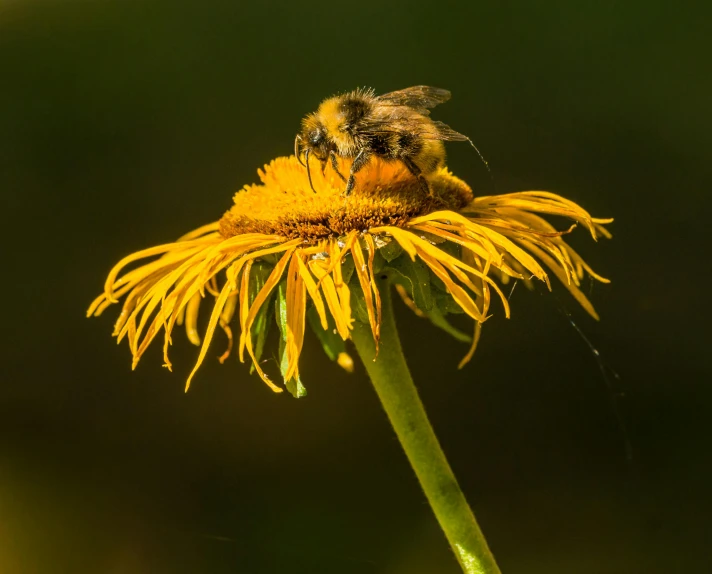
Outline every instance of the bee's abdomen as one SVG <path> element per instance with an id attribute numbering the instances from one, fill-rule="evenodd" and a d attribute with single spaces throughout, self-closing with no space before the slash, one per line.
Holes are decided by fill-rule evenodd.
<path id="1" fill-rule="evenodd" d="M 386 159 L 396 159 L 398 156 L 398 149 L 397 134 L 379 134 L 371 137 L 369 143 L 370 151 L 376 155 Z"/>
<path id="2" fill-rule="evenodd" d="M 411 134 L 395 133 L 381 134 L 374 135 L 370 138 L 369 145 L 371 152 L 385 159 L 391 159 L 395 160 L 407 156 L 411 157 L 416 155 L 419 151 L 421 147 L 416 137 Z"/>
<path id="3" fill-rule="evenodd" d="M 387 160 L 400 160 L 407 158 L 414 162 L 424 174 L 432 172 L 444 164 L 445 156 L 444 144 L 438 140 L 430 140 L 424 139 L 417 134 L 405 133 L 401 132 L 374 136 L 370 139 L 369 146 L 371 153 Z"/>
<path id="4" fill-rule="evenodd" d="M 411 157 L 421 170 L 425 174 L 431 173 L 444 164 L 445 160 L 445 150 L 443 142 L 439 140 L 434 140 L 420 139 L 418 143 L 418 150 Z"/>

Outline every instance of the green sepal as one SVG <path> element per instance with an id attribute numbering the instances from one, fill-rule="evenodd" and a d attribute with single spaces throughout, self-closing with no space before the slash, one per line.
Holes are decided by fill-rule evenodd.
<path id="1" fill-rule="evenodd" d="M 306 389 L 301 382 L 299 375 L 298 375 L 286 381 L 285 377 L 288 367 L 288 359 L 286 351 L 287 329 L 286 280 L 279 283 L 277 290 L 277 297 L 275 303 L 275 313 L 281 336 L 280 337 L 279 351 L 280 359 L 280 370 L 284 380 L 286 389 L 296 398 L 304 397 L 307 393 Z"/>
<path id="2" fill-rule="evenodd" d="M 456 339 L 463 342 L 468 343 L 472 343 L 472 337 L 456 328 L 448 321 L 443 313 L 436 304 L 427 314 L 427 316 L 434 325 L 446 332 Z"/>
<path id="3" fill-rule="evenodd" d="M 355 266 L 353 258 L 350 252 L 342 256 L 341 272 L 344 283 L 348 284 L 350 281 L 355 269 Z"/>
<path id="4" fill-rule="evenodd" d="M 273 293 L 270 294 L 265 303 L 260 309 L 253 323 L 252 329 L 253 341 L 253 348 L 256 361 L 260 361 L 262 356 L 271 321 L 272 315 L 274 311 L 272 304 Z M 250 369 L 250 374 L 254 373 L 255 367 L 253 362 Z"/>
<path id="5" fill-rule="evenodd" d="M 384 257 L 382 251 L 386 246 L 383 248 L 375 248 L 375 252 L 373 256 L 372 269 L 373 275 L 380 273 L 386 265 L 389 260 Z M 367 242 L 362 237 L 358 240 L 359 242 L 367 265 L 370 258 L 370 250 Z M 353 267 L 353 258 L 351 258 L 351 263 Z M 395 243 L 393 240 L 391 243 Z"/>
<path id="6" fill-rule="evenodd" d="M 332 361 L 336 361 L 339 355 L 346 352 L 345 343 L 336 331 L 333 319 L 329 313 L 327 313 L 328 328 L 325 330 L 322 328 L 321 321 L 315 307 L 313 306 L 307 310 L 307 318 L 312 329 L 319 339 L 326 354 Z"/>
<path id="7" fill-rule="evenodd" d="M 391 261 L 388 267 L 393 270 L 393 282 L 403 286 L 419 310 L 437 327 L 443 330 L 459 341 L 470 343 L 473 338 L 455 327 L 445 318 L 447 314 L 460 314 L 465 313 L 447 291 L 445 285 L 420 259 L 412 260 L 406 253 Z M 459 257 L 459 246 L 445 243 L 438 247 L 454 257 Z"/>
<path id="8" fill-rule="evenodd" d="M 380 273 L 388 263 L 378 250 L 377 250 L 374 256 L 373 265 L 372 267 L 374 276 Z"/>
<path id="9" fill-rule="evenodd" d="M 359 281 L 356 278 L 350 286 L 350 301 L 353 318 L 360 323 L 369 324 L 368 310 L 366 305 L 363 292 Z"/>
<path id="10" fill-rule="evenodd" d="M 400 256 L 403 252 L 403 249 L 399 243 L 395 240 L 391 240 L 385 245 L 377 250 L 377 253 L 381 255 L 386 261 L 390 263 Z"/>
<path id="11" fill-rule="evenodd" d="M 265 263 L 272 269 L 278 262 L 282 255 L 282 254 L 271 253 L 271 254 L 262 255 L 256 261 L 256 263 Z"/>
<path id="12" fill-rule="evenodd" d="M 435 290 L 434 295 L 435 306 L 440 310 L 443 315 L 452 314 L 463 314 L 464 310 L 456 303 L 452 296 L 446 291 Z M 471 292 L 466 287 L 462 286 L 469 294 Z"/>

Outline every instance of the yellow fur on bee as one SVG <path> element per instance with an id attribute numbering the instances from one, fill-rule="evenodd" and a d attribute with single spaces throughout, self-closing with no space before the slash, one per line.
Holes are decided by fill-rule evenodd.
<path id="1" fill-rule="evenodd" d="M 317 111 L 317 117 L 337 147 L 343 152 L 352 145 L 352 138 L 342 130 L 344 119 L 344 114 L 340 107 L 341 98 L 333 97 L 322 102 Z"/>

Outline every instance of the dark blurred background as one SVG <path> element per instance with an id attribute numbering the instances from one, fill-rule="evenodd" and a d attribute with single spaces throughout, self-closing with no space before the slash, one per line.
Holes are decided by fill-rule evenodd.
<path id="1" fill-rule="evenodd" d="M 97 320 L 83 318 L 111 266 L 129 252 L 168 241 L 222 215 L 237 188 L 256 179 L 256 169 L 275 156 L 290 154 L 299 119 L 327 95 L 365 85 L 384 92 L 420 83 L 446 87 L 455 95 L 435 116 L 472 137 L 492 167 L 493 179 L 467 145 L 449 145 L 450 166 L 482 195 L 535 188 L 559 192 L 600 217 L 614 216 L 614 239 L 593 244 L 579 229 L 571 241 L 612 284 L 585 286 L 603 320 L 589 320 L 558 284 L 553 294 L 515 289 L 511 321 L 498 314 L 487 322 L 475 360 L 461 372 L 455 368 L 466 348 L 398 306 L 404 345 L 433 425 L 505 573 L 577 574 L 702 572 L 710 569 L 710 376 L 707 290 L 712 131 L 709 16 L 683 3 L 647 2 L 255 2 L 5 1 L 0 4 L 0 188 L 3 219 L 3 317 L 0 395 L 0 573 L 457 573 L 458 568 L 360 365 L 351 377 L 327 360 L 311 334 L 301 362 L 308 398 L 274 394 L 242 364 L 208 360 L 186 396 L 182 385 L 198 353 L 179 332 L 174 336 L 174 374 L 162 368 L 158 344 L 131 373 L 129 349 L 110 338 L 115 308 Z"/>

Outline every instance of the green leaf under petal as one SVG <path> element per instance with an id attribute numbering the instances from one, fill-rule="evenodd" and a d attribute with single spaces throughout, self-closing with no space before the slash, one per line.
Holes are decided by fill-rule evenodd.
<path id="1" fill-rule="evenodd" d="M 443 315 L 452 314 L 463 314 L 464 310 L 455 302 L 450 294 L 446 291 L 442 291 L 438 289 L 434 289 L 434 298 L 435 304 Z M 472 293 L 464 287 L 463 287 L 468 293 Z"/>
<path id="2" fill-rule="evenodd" d="M 352 257 L 350 253 L 346 253 L 343 258 L 341 265 L 341 272 L 343 280 L 348 285 L 353 274 L 355 269 L 355 265 Z"/>
<path id="3" fill-rule="evenodd" d="M 391 262 L 397 258 L 403 253 L 403 249 L 399 243 L 394 240 L 390 240 L 387 244 L 378 249 L 377 251 L 387 262 Z"/>
<path id="4" fill-rule="evenodd" d="M 355 320 L 365 324 L 369 324 L 369 317 L 364 295 L 359 282 L 355 280 L 355 284 L 350 284 L 350 299 L 352 315 Z"/>
<path id="5" fill-rule="evenodd" d="M 436 304 L 431 310 L 427 312 L 427 316 L 434 325 L 443 330 L 458 340 L 467 343 L 472 343 L 472 337 L 456 328 L 448 321 L 443 313 Z"/>
<path id="6" fill-rule="evenodd" d="M 434 305 L 433 294 L 431 288 L 431 272 L 427 267 L 420 259 L 412 260 L 406 253 L 397 258 L 390 263 L 388 267 L 398 272 L 394 280 L 403 285 L 419 309 L 427 313 Z"/>
<path id="7" fill-rule="evenodd" d="M 271 301 L 274 296 L 272 292 L 268 297 L 264 304 L 260 307 L 251 329 L 251 335 L 253 338 L 253 347 L 257 361 L 261 359 L 269 329 L 270 320 L 273 310 Z M 250 275 L 249 293 L 248 297 L 251 304 L 257 294 L 262 288 L 265 282 L 272 270 L 273 266 L 261 261 L 257 261 L 252 267 Z M 253 362 L 250 369 L 251 375 L 256 370 Z"/>
<path id="8" fill-rule="evenodd" d="M 329 325 L 328 329 L 324 330 L 321 325 L 320 319 L 315 307 L 311 306 L 307 312 L 307 318 L 312 329 L 319 339 L 326 354 L 332 361 L 336 361 L 340 354 L 346 352 L 345 343 L 336 331 L 333 319 L 329 313 L 327 313 L 327 318 Z"/>
<path id="9" fill-rule="evenodd" d="M 253 347 L 256 360 L 260 361 L 263 353 L 267 335 L 269 332 L 269 327 L 274 310 L 271 304 L 271 299 L 274 297 L 272 293 L 265 303 L 260 309 L 256 317 L 251 330 L 254 339 Z M 253 363 L 250 370 L 250 374 L 254 372 L 255 368 Z"/>

